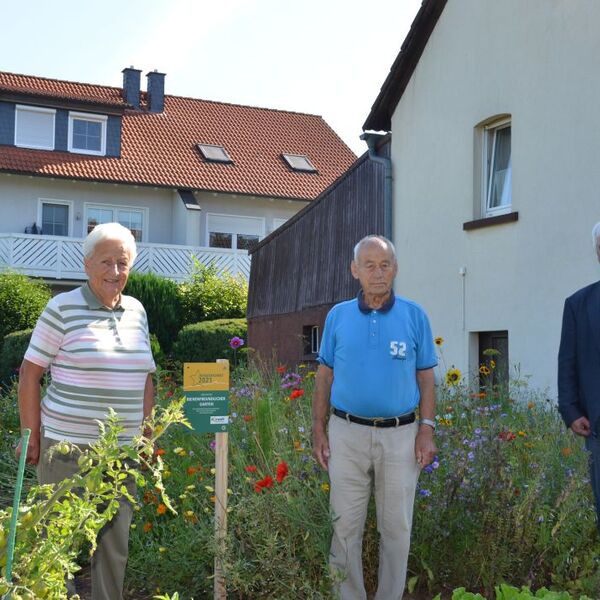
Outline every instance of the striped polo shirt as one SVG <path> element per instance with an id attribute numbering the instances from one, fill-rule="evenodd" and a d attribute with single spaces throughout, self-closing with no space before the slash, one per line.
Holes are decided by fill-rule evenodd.
<path id="1" fill-rule="evenodd" d="M 81 288 L 54 296 L 48 303 L 37 323 L 24 359 L 45 368 L 50 367 L 51 380 L 41 404 L 41 421 L 46 437 L 87 445 L 97 440 L 99 432 L 98 421 L 106 420 L 109 407 L 113 408 L 121 420 L 124 430 L 119 437 L 120 444 L 130 443 L 133 437 L 139 434 L 143 416 L 143 396 L 148 373 L 155 372 L 155 366 L 150 347 L 147 317 L 142 304 L 135 298 L 122 295 L 120 302 L 113 310 L 103 305 L 86 283 Z"/>

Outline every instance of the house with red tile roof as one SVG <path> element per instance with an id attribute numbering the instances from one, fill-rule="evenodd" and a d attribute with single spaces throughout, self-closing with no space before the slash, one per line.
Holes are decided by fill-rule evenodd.
<path id="1" fill-rule="evenodd" d="M 164 73 L 148 72 L 146 91 L 141 90 L 141 70 L 124 68 L 122 88 L 0 72 L 0 268 L 13 268 L 34 276 L 69 282 L 82 279 L 81 241 L 96 224 L 117 220 L 131 229 L 140 245 L 135 268 L 182 279 L 188 275 L 192 255 L 219 268 L 249 274 L 248 250 L 314 199 L 354 163 L 356 156 L 320 116 L 166 95 Z"/>

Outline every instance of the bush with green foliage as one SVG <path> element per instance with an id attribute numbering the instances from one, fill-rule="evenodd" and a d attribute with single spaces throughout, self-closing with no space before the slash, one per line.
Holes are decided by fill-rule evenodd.
<path id="1" fill-rule="evenodd" d="M 162 349 L 166 353 L 170 352 L 174 341 L 183 323 L 182 318 L 182 308 L 178 285 L 170 279 L 151 273 L 140 273 L 132 272 L 129 277 L 124 293 L 138 299 L 144 307 L 148 318 L 150 333 L 155 334 Z"/>
<path id="2" fill-rule="evenodd" d="M 220 358 L 226 358 L 233 362 L 235 357 L 234 351 L 229 345 L 229 341 L 236 336 L 246 340 L 247 334 L 247 324 L 245 319 L 217 319 L 219 320 L 208 321 L 187 325 L 181 330 L 173 347 L 173 358 L 181 362 L 211 362 Z M 241 351 L 237 350 L 238 356 Z"/>
<path id="3" fill-rule="evenodd" d="M 9 333 L 33 327 L 51 296 L 50 288 L 43 282 L 31 279 L 24 275 L 13 272 L 2 272 L 0 276 L 0 340 Z"/>
<path id="4" fill-rule="evenodd" d="M 13 332 L 5 336 L 0 355 L 0 378 L 3 383 L 8 383 L 12 377 L 16 376 L 30 341 L 33 329 L 27 329 L 25 330 Z"/>
<path id="5" fill-rule="evenodd" d="M 219 274 L 215 266 L 206 266 L 195 260 L 190 281 L 180 285 L 180 291 L 183 310 L 183 324 L 191 324 L 206 320 L 210 320 L 230 318 L 245 318 L 247 304 L 248 286 L 243 276 L 239 275 L 235 277 L 227 273 Z"/>

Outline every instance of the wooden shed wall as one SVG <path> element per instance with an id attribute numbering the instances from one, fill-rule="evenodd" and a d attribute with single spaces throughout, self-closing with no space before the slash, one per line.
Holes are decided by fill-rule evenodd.
<path id="1" fill-rule="evenodd" d="M 331 305 L 354 296 L 357 292 L 357 285 L 349 270 L 353 246 L 365 235 L 382 233 L 384 229 L 384 167 L 363 155 L 352 168 L 317 199 L 294 217 L 281 229 L 265 240 L 252 254 L 247 318 L 292 313 L 316 306 Z M 389 148 L 389 144 L 379 152 L 383 155 Z"/>

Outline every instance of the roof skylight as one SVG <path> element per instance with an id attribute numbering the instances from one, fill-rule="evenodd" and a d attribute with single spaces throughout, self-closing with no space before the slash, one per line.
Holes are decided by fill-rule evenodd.
<path id="1" fill-rule="evenodd" d="M 286 162 L 294 171 L 311 172 L 316 172 L 317 170 L 313 164 L 312 164 L 307 156 L 303 155 L 289 154 L 283 153 L 282 156 Z"/>
<path id="2" fill-rule="evenodd" d="M 211 162 L 231 163 L 233 162 L 223 146 L 218 145 L 204 144 L 198 143 L 197 146 L 201 153 L 203 157 L 206 161 Z"/>

